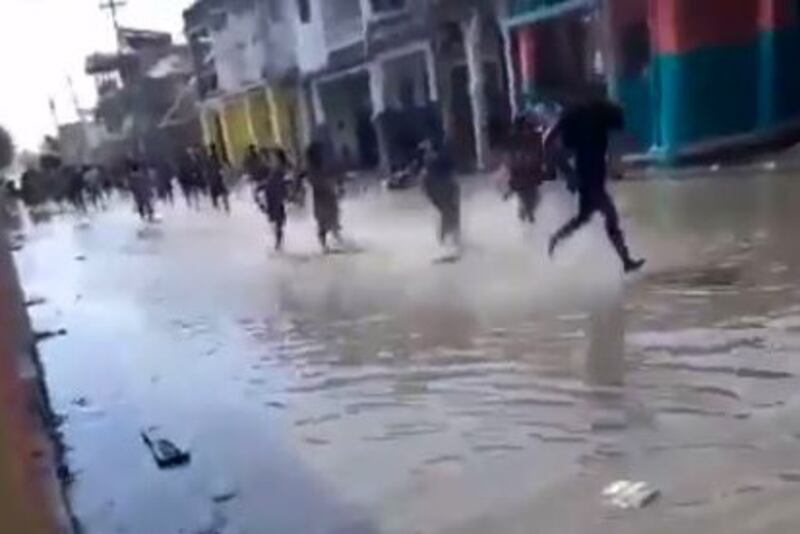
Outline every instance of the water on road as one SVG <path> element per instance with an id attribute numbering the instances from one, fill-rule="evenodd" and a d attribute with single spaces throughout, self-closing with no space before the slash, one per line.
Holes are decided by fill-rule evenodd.
<path id="1" fill-rule="evenodd" d="M 789 175 L 625 183 L 616 192 L 633 250 L 649 259 L 644 275 L 624 280 L 598 220 L 567 242 L 552 261 L 545 254 L 548 235 L 571 214 L 572 200 L 556 186 L 549 186 L 534 229 L 523 229 L 495 192 L 477 188 L 464 201 L 466 250 L 459 264 L 438 264 L 433 217 L 418 192 L 354 194 L 342 207 L 351 253 L 323 256 L 317 252 L 312 223 L 304 213 L 291 213 L 285 254 L 271 253 L 267 224 L 242 194 L 231 215 L 165 207 L 159 224 L 142 225 L 125 203 L 81 221 L 68 214 L 25 228 L 26 244 L 16 257 L 27 296 L 48 299 L 30 310 L 38 329 L 67 328 L 68 334 L 40 345 L 54 407 L 66 417 L 62 429 L 75 479 L 70 491 L 75 512 L 89 533 L 296 533 L 577 532 L 737 531 L 717 526 L 719 511 L 742 511 L 736 529 L 760 518 L 758 504 L 797 496 L 800 425 L 800 301 L 797 225 L 800 184 Z M 618 478 L 642 479 L 661 489 L 663 498 L 643 511 L 622 514 L 602 506 L 601 487 Z M 159 472 L 139 435 L 149 428 L 190 449 L 193 459 L 187 468 Z"/>

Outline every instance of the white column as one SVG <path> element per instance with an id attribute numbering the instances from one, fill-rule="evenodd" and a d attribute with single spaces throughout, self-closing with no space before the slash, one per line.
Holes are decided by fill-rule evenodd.
<path id="1" fill-rule="evenodd" d="M 618 63 L 616 55 L 615 37 L 615 33 L 613 25 L 613 10 L 614 8 L 612 0 L 605 0 L 598 3 L 600 22 L 600 37 L 604 68 L 608 94 L 609 98 L 615 101 L 619 98 L 619 90 L 617 81 L 618 77 Z"/>
<path id="2" fill-rule="evenodd" d="M 478 10 L 474 8 L 468 21 L 462 23 L 462 31 L 464 35 L 464 44 L 467 60 L 467 64 L 469 75 L 469 88 L 471 99 L 473 118 L 473 125 L 475 141 L 476 163 L 478 170 L 485 170 L 488 164 L 489 154 L 488 131 L 488 116 L 486 107 L 485 86 L 482 51 L 482 21 Z"/>
<path id="3" fill-rule="evenodd" d="M 377 137 L 380 162 L 381 169 L 387 170 L 389 166 L 389 148 L 385 133 L 377 119 L 381 113 L 385 110 L 385 102 L 386 98 L 385 91 L 385 73 L 383 65 L 380 61 L 376 59 L 368 66 L 370 93 L 373 121 Z"/>
<path id="4" fill-rule="evenodd" d="M 325 112 L 320 92 L 320 81 L 312 81 L 310 85 L 313 113 L 314 120 L 317 126 L 323 125 L 326 121 Z"/>
<path id="5" fill-rule="evenodd" d="M 310 144 L 313 139 L 314 129 L 315 125 L 308 92 L 307 89 L 303 83 L 299 83 L 297 88 L 299 109 L 301 125 L 301 139 L 302 145 L 300 148 L 302 154 L 306 147 Z"/>
<path id="6" fill-rule="evenodd" d="M 519 111 L 518 106 L 519 102 L 518 83 L 513 52 L 513 34 L 510 28 L 503 26 L 502 30 L 504 50 L 504 57 L 506 65 L 508 92 L 510 103 L 511 116 L 515 118 Z"/>
<path id="7" fill-rule="evenodd" d="M 437 69 L 435 57 L 433 49 L 433 45 L 430 41 L 425 48 L 425 59 L 427 72 L 427 76 L 429 97 L 431 102 L 438 102 L 439 98 L 438 77 L 438 69 Z"/>
<path id="8" fill-rule="evenodd" d="M 385 75 L 383 65 L 379 60 L 375 60 L 368 66 L 370 93 L 373 117 L 377 116 L 385 110 Z"/>
<path id="9" fill-rule="evenodd" d="M 259 141 L 256 136 L 252 110 L 252 104 L 250 96 L 249 91 L 244 92 L 245 104 L 245 108 L 247 119 L 247 123 L 248 131 L 252 144 L 258 145 Z"/>

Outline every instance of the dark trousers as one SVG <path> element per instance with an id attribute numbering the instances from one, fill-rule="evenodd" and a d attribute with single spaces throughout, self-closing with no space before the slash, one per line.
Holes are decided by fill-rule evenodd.
<path id="1" fill-rule="evenodd" d="M 632 260 L 622 232 L 619 226 L 619 216 L 612 199 L 605 189 L 594 191 L 579 191 L 579 208 L 578 213 L 552 236 L 550 243 L 550 253 L 554 250 L 561 241 L 567 238 L 587 223 L 595 212 L 599 212 L 604 216 L 606 232 L 610 241 L 624 265 L 628 265 Z"/>
<path id="2" fill-rule="evenodd" d="M 521 221 L 533 223 L 535 220 L 535 213 L 538 206 L 540 197 L 538 187 L 527 187 L 518 191 L 517 192 L 519 203 L 519 217 Z"/>

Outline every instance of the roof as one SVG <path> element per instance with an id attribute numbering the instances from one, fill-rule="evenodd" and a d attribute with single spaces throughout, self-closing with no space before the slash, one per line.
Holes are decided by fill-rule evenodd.
<path id="1" fill-rule="evenodd" d="M 125 28 L 119 28 L 119 37 L 122 48 L 127 51 L 135 51 L 145 47 L 160 46 L 170 46 L 172 43 L 172 37 L 170 33 L 166 32 L 145 29 Z"/>

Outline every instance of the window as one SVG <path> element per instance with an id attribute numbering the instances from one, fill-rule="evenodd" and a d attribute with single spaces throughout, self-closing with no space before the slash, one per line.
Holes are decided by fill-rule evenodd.
<path id="1" fill-rule="evenodd" d="M 297 0 L 299 16 L 302 23 L 309 23 L 311 19 L 311 11 L 310 0 Z"/>
<path id="2" fill-rule="evenodd" d="M 372 10 L 376 13 L 381 13 L 399 10 L 405 8 L 405 0 L 371 0 Z"/>

